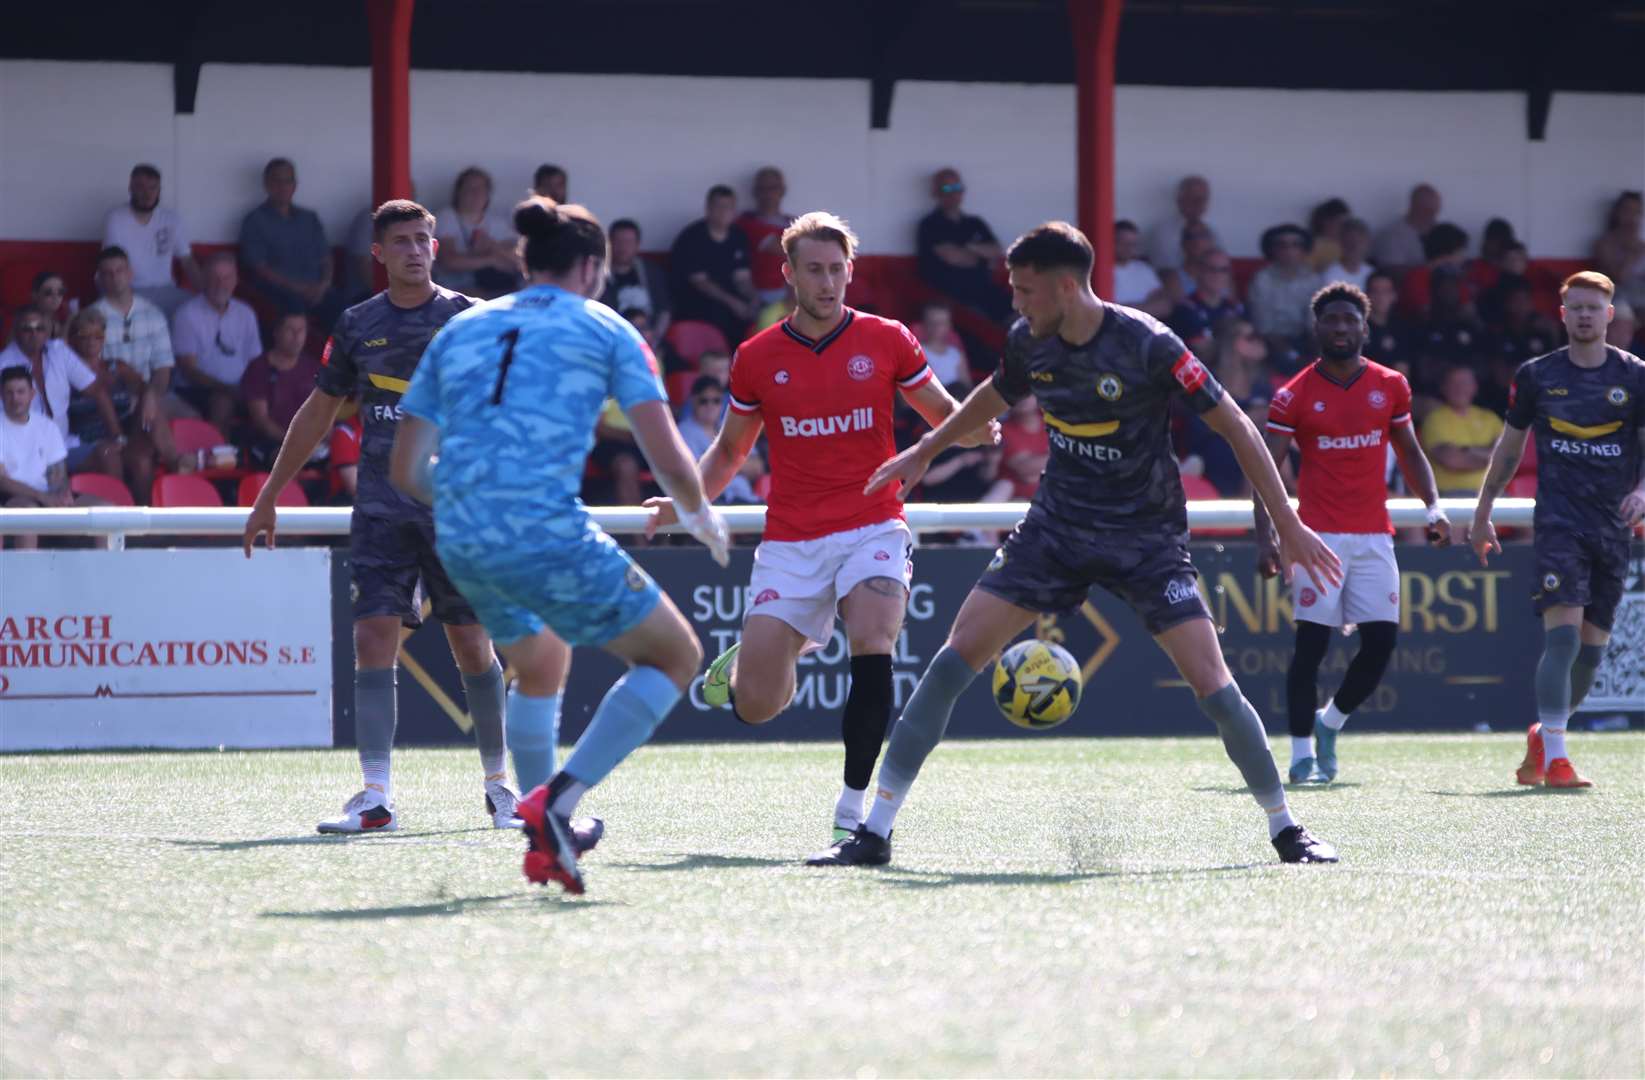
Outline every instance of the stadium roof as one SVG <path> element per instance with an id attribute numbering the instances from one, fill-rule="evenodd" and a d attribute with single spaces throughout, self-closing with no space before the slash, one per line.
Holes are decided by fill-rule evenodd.
<path id="1" fill-rule="evenodd" d="M 412 41 L 412 66 L 432 69 L 874 79 L 888 87 L 904 79 L 1060 83 L 1075 81 L 1066 0 L 843 0 L 826 6 L 774 0 L 417 0 Z M 1367 89 L 1645 92 L 1645 0 L 1202 0 L 1127 0 L 1123 10 L 1116 77 L 1119 84 Z M 0 43 L 2 58 L 164 62 L 178 65 L 181 77 L 205 62 L 369 65 L 366 0 L 94 0 L 64 9 L 48 4 L 12 5 Z"/>

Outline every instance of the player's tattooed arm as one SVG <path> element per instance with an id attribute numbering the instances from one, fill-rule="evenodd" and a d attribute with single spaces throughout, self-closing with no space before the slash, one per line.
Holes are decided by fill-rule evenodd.
<path id="1" fill-rule="evenodd" d="M 1490 517 L 1495 500 L 1501 495 L 1516 472 L 1524 451 L 1529 428 L 1519 428 L 1510 423 L 1504 429 L 1492 453 L 1491 460 L 1481 486 L 1469 535 L 1469 541 L 1481 565 L 1487 565 L 1489 553 L 1500 553 L 1501 549 Z"/>

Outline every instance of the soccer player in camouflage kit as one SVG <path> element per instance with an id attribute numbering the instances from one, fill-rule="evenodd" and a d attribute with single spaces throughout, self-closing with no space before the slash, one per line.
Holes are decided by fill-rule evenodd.
<path id="1" fill-rule="evenodd" d="M 1538 485 L 1534 521 L 1535 569 L 1533 603 L 1545 627 L 1545 647 L 1534 677 L 1537 720 L 1528 731 L 1526 755 L 1515 776 L 1521 785 L 1576 789 L 1593 786 L 1573 767 L 1564 744 L 1569 717 L 1588 692 L 1610 635 L 1628 564 L 1631 531 L 1645 516 L 1645 361 L 1605 342 L 1606 330 L 1614 315 L 1612 280 L 1599 272 L 1587 271 L 1569 276 L 1561 287 L 1561 314 L 1570 345 L 1524 363 L 1515 375 L 1504 429 L 1481 486 L 1470 539 L 1482 566 L 1501 549 L 1489 516 L 1495 501 L 1515 474 L 1531 430 L 1535 428 Z"/>
<path id="2" fill-rule="evenodd" d="M 340 817 L 319 823 L 320 832 L 353 833 L 397 829 L 389 762 L 397 719 L 396 670 L 402 629 L 420 626 L 423 595 L 444 628 L 462 679 L 482 761 L 485 808 L 496 828 L 518 827 L 517 796 L 506 783 L 504 678 L 489 637 L 436 558 L 431 512 L 389 484 L 387 465 L 400 415 L 399 402 L 427 345 L 449 319 L 478 301 L 434 284 L 430 276 L 437 249 L 434 216 L 417 203 L 397 199 L 380 205 L 373 216 L 373 255 L 386 269 L 390 288 L 344 311 L 325 347 L 315 389 L 294 418 L 266 484 L 250 514 L 242 540 L 248 557 L 259 533 L 275 544 L 275 499 L 327 435 L 345 398 L 358 394 L 363 427 L 358 489 L 350 536 L 356 663 L 355 688 L 357 742 L 363 777 L 363 789 L 348 801 Z M 542 782 L 550 770 L 552 735 L 535 732 L 516 739 L 516 765 L 522 784 Z"/>
<path id="3" fill-rule="evenodd" d="M 877 470 L 867 490 L 894 483 L 906 494 L 938 453 L 1016 400 L 1035 394 L 1051 436 L 1051 458 L 1025 520 L 1015 529 L 962 605 L 945 646 L 936 654 L 894 728 L 879 771 L 873 806 L 862 828 L 812 859 L 814 865 L 879 865 L 889 861 L 893 819 L 927 756 L 943 737 L 954 703 L 983 667 L 1040 614 L 1076 610 L 1096 584 L 1129 602 L 1189 684 L 1267 818 L 1269 839 L 1285 862 L 1336 862 L 1336 851 L 1293 820 L 1262 722 L 1229 674 L 1189 557 L 1185 497 L 1169 439 L 1168 406 L 1178 394 L 1231 444 L 1261 498 L 1271 507 L 1283 557 L 1321 586 L 1341 583 L 1340 561 L 1290 507 L 1277 471 L 1252 423 L 1173 332 L 1145 313 L 1102 301 L 1091 290 L 1092 247 L 1081 232 L 1056 221 L 1025 233 L 1007 253 L 1014 307 L 1023 316 L 1011 330 L 999 367 L 939 428 Z"/>

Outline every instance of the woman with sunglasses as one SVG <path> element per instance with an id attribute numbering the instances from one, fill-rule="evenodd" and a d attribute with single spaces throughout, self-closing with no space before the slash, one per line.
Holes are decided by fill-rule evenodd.
<path id="1" fill-rule="evenodd" d="M 59 273 L 48 270 L 40 272 L 32 281 L 32 304 L 44 314 L 49 323 L 49 335 L 51 339 L 60 339 L 65 336 L 67 323 L 73 312 L 71 305 L 66 302 L 67 293 L 65 281 Z"/>

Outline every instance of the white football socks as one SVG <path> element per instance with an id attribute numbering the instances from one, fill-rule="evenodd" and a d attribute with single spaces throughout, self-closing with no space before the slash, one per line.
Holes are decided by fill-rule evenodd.
<path id="1" fill-rule="evenodd" d="M 1312 736 L 1299 737 L 1291 736 L 1291 764 L 1296 765 L 1302 761 L 1315 756 L 1314 740 Z"/>
<path id="2" fill-rule="evenodd" d="M 1318 715 L 1317 719 L 1319 723 L 1335 731 L 1340 731 L 1348 718 L 1348 714 L 1343 713 L 1337 706 L 1333 698 Z"/>
<path id="3" fill-rule="evenodd" d="M 1565 742 L 1567 729 L 1563 721 L 1556 727 L 1550 725 L 1545 719 L 1541 726 L 1541 736 L 1544 750 L 1543 763 L 1544 769 L 1555 760 L 1568 757 Z"/>
<path id="4" fill-rule="evenodd" d="M 862 823 L 866 789 L 854 789 L 847 785 L 843 786 L 834 811 L 835 826 L 853 830 Z"/>

